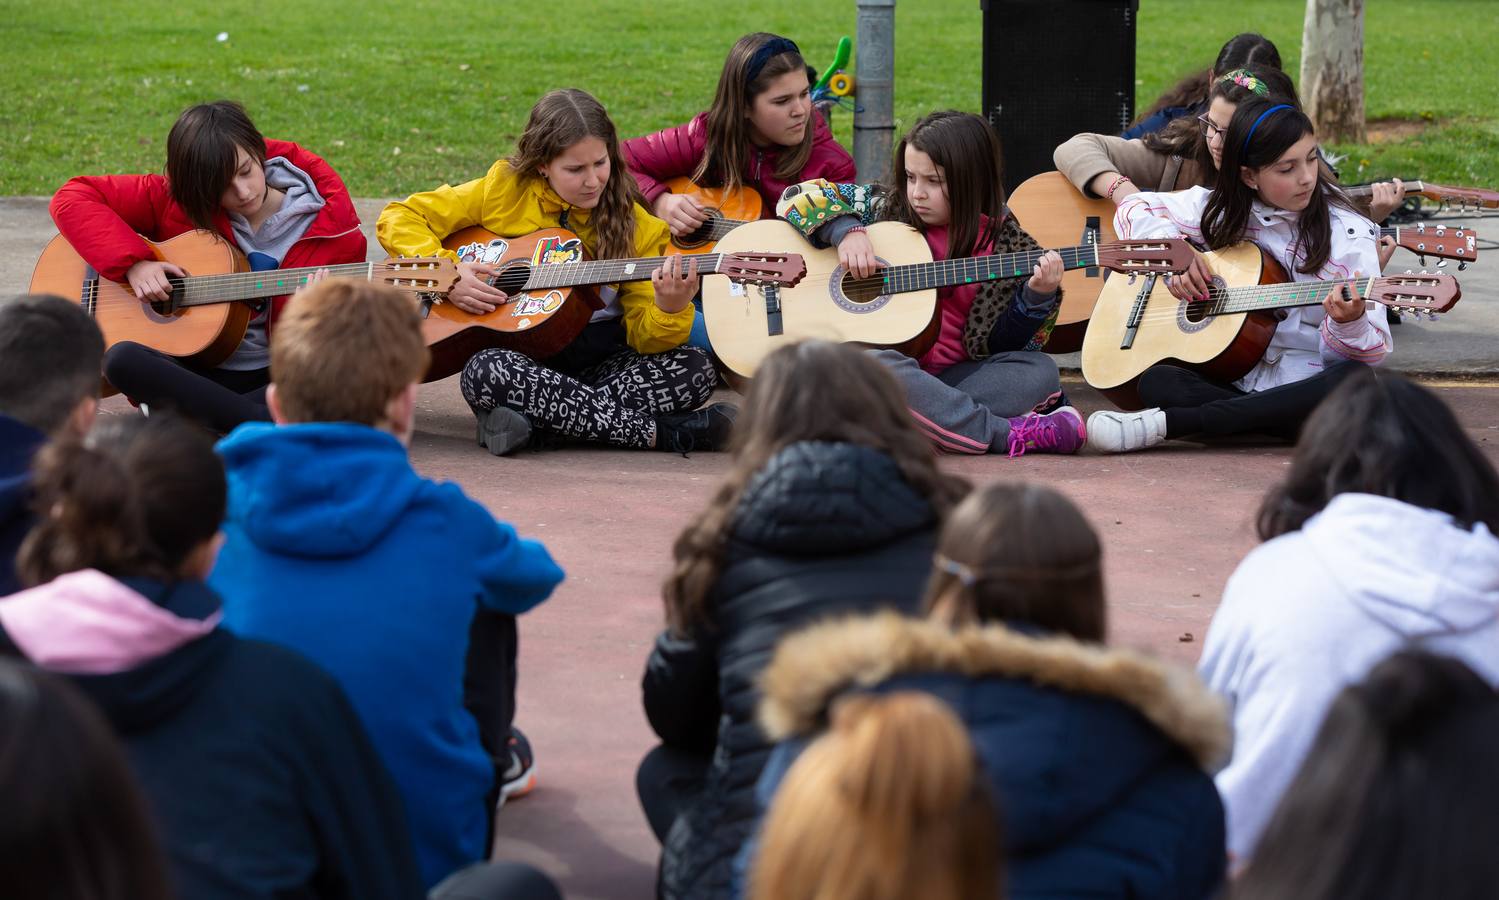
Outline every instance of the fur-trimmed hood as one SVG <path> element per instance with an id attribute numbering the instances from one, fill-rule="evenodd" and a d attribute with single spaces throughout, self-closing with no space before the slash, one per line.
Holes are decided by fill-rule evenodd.
<path id="1" fill-rule="evenodd" d="M 1224 703 L 1207 689 L 1191 670 L 1164 663 L 1131 651 L 1084 644 L 1069 638 L 1030 636 L 997 624 L 953 630 L 935 622 L 885 614 L 821 624 L 784 639 L 762 677 L 761 727 L 775 741 L 821 730 L 832 700 L 847 690 L 871 689 L 904 675 L 950 674 L 969 679 L 1016 679 L 1070 694 L 1089 695 L 1123 704 L 1136 712 L 1205 769 L 1223 760 L 1230 748 L 1230 733 Z"/>

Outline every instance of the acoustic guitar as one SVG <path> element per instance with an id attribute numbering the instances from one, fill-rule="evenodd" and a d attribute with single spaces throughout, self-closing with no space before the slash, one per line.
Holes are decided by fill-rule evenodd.
<path id="1" fill-rule="evenodd" d="M 323 268 L 331 275 L 382 283 L 408 292 L 446 292 L 458 281 L 457 267 L 445 258 L 393 258 L 378 262 L 273 270 L 254 272 L 239 249 L 211 231 L 192 231 L 161 242 L 147 241 L 158 259 L 174 263 L 191 274 L 187 277 L 169 279 L 172 289 L 169 301 L 151 304 L 138 299 L 127 283 L 104 280 L 60 234 L 52 239 L 44 249 L 35 267 L 28 291 L 53 294 L 77 301 L 98 323 L 108 347 L 123 341 L 134 341 L 198 366 L 213 367 L 229 357 L 242 341 L 253 312 L 248 302 L 292 293 Z M 106 384 L 105 395 L 115 391 Z"/>
<path id="2" fill-rule="evenodd" d="M 751 289 L 719 279 L 706 279 L 703 284 L 703 312 L 712 348 L 724 366 L 741 377 L 752 377 L 760 362 L 781 343 L 803 338 L 820 338 L 897 349 L 915 357 L 927 351 L 938 336 L 937 288 L 1030 275 L 1043 250 L 933 262 L 928 244 L 917 231 L 901 223 L 881 222 L 866 230 L 878 256 L 888 266 L 869 278 L 857 279 L 841 266 L 836 248 L 814 249 L 792 225 L 780 220 L 765 220 L 740 226 L 718 242 L 720 252 L 746 247 L 795 247 L 806 259 L 808 277 L 797 287 L 767 284 Z M 1065 268 L 1104 267 L 1125 274 L 1180 272 L 1191 263 L 1192 249 L 1183 239 L 1099 243 L 1058 249 Z"/>
<path id="3" fill-rule="evenodd" d="M 574 340 L 603 305 L 597 286 L 647 280 L 672 257 L 588 260 L 580 239 L 567 229 L 546 228 L 515 238 L 500 237 L 477 225 L 449 235 L 442 244 L 465 262 L 487 263 L 499 271 L 487 281 L 508 295 L 506 301 L 487 314 L 469 314 L 436 295 L 425 297 L 423 330 L 433 358 L 426 380 L 436 380 L 457 373 L 477 351 L 504 347 L 541 360 L 558 352 Z M 719 274 L 736 283 L 791 287 L 806 274 L 804 260 L 795 252 L 732 251 L 682 256 L 684 265 L 695 260 L 700 275 Z"/>
<path id="4" fill-rule="evenodd" d="M 696 250 L 704 251 L 713 249 L 717 241 L 740 225 L 761 219 L 763 210 L 763 200 L 756 189 L 744 186 L 734 189 L 701 187 L 686 176 L 669 179 L 666 183 L 672 193 L 694 197 L 708 215 L 708 219 L 691 233 L 679 237 L 673 235 L 668 253 L 674 255 Z"/>
<path id="5" fill-rule="evenodd" d="M 1082 349 L 1082 369 L 1085 380 L 1123 409 L 1141 408 L 1136 387 L 1140 374 L 1163 361 L 1193 369 L 1217 380 L 1233 382 L 1247 374 L 1262 358 L 1279 323 L 1275 311 L 1319 304 L 1336 286 L 1347 285 L 1356 295 L 1394 309 L 1432 316 L 1450 309 L 1462 295 L 1455 279 L 1451 275 L 1411 274 L 1348 279 L 1340 281 L 1290 282 L 1283 268 L 1252 242 L 1203 254 L 1214 275 L 1208 301 L 1180 301 L 1170 293 L 1164 280 L 1146 279 L 1133 287 L 1116 278 L 1106 283 L 1088 325 Z"/>
<path id="6" fill-rule="evenodd" d="M 1060 172 L 1045 172 L 1023 182 L 1010 196 L 1008 205 L 1024 228 L 1043 246 L 1115 240 L 1114 217 L 1117 207 L 1107 199 L 1090 199 L 1077 190 Z M 1063 279 L 1063 300 L 1055 327 L 1045 348 L 1046 352 L 1065 353 L 1079 350 L 1094 306 L 1106 280 L 1106 273 L 1096 268 L 1068 273 Z M 1477 233 L 1471 228 L 1433 223 L 1420 223 L 1410 226 L 1381 228 L 1381 234 L 1392 237 L 1398 245 L 1422 257 L 1457 260 L 1464 265 L 1477 259 Z M 1408 191 L 1435 199 L 1472 204 L 1492 202 L 1499 206 L 1499 194 L 1475 189 L 1452 188 L 1415 181 L 1407 183 Z M 1370 194 L 1369 185 L 1347 189 L 1351 195 Z"/>

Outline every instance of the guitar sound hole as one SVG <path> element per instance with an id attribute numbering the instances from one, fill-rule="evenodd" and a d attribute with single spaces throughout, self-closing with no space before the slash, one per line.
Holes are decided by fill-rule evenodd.
<path id="1" fill-rule="evenodd" d="M 880 297 L 884 289 L 883 279 L 878 275 L 863 279 L 859 279 L 850 273 L 846 273 L 842 276 L 841 285 L 841 290 L 844 296 L 854 303 L 863 304 L 872 302 Z"/>
<path id="2" fill-rule="evenodd" d="M 716 225 L 722 218 L 721 213 L 715 209 L 706 210 L 708 217 L 705 221 L 693 231 L 681 237 L 679 240 L 682 246 L 697 246 L 714 239 Z"/>
<path id="3" fill-rule="evenodd" d="M 1190 301 L 1185 304 L 1183 315 L 1188 322 L 1195 324 L 1203 322 L 1208 318 L 1207 311 L 1211 301 Z"/>
<path id="4" fill-rule="evenodd" d="M 495 278 L 495 285 L 498 289 L 511 296 L 522 292 L 530 275 L 530 266 L 524 263 L 516 263 L 505 266 Z"/>

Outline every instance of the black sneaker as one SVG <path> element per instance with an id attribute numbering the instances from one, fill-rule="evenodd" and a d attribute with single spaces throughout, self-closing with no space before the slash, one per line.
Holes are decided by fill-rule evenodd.
<path id="1" fill-rule="evenodd" d="M 735 405 L 720 402 L 712 404 L 692 412 L 656 417 L 656 449 L 686 455 L 694 450 L 705 451 L 723 450 L 727 447 L 738 409 Z"/>
<path id="2" fill-rule="evenodd" d="M 508 800 L 517 799 L 531 792 L 537 785 L 534 757 L 529 742 L 522 732 L 512 726 L 506 748 L 508 763 L 500 778 L 499 799 L 497 805 L 497 810 L 505 805 Z"/>
<path id="3" fill-rule="evenodd" d="M 476 439 L 479 445 L 485 447 L 492 454 L 498 456 L 506 455 L 526 445 L 531 435 L 531 424 L 521 413 L 502 405 L 498 405 L 491 410 L 475 410 L 477 420 Z"/>

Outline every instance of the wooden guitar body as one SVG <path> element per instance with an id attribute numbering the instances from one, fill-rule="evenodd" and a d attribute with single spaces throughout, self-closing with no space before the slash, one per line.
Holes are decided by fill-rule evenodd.
<path id="1" fill-rule="evenodd" d="M 1027 179 L 1009 197 L 1008 206 L 1023 228 L 1043 247 L 1056 247 L 1117 240 L 1113 224 L 1116 206 L 1108 200 L 1086 198 L 1060 172 L 1046 172 Z M 1071 353 L 1082 347 L 1084 332 L 1109 272 L 1102 267 L 1066 271 L 1062 281 L 1062 299 L 1055 327 L 1043 350 L 1050 353 Z"/>
<path id="2" fill-rule="evenodd" d="M 463 262 L 486 262 L 501 271 L 494 284 L 509 295 L 509 299 L 487 315 L 470 314 L 443 300 L 429 303 L 422 330 L 433 357 L 425 381 L 437 380 L 457 373 L 477 351 L 494 348 L 511 349 L 540 360 L 559 352 L 584 330 L 594 311 L 602 307 L 596 288 L 587 286 L 563 287 L 527 292 L 522 290 L 534 267 L 571 264 L 582 261 L 586 255 L 580 240 L 572 232 L 559 228 L 542 229 L 520 237 L 503 238 L 477 225 L 452 234 L 442 242 L 444 247 L 457 253 Z"/>
<path id="3" fill-rule="evenodd" d="M 1193 369 L 1217 380 L 1234 381 L 1248 373 L 1261 360 L 1279 322 L 1273 314 L 1257 312 L 1225 314 L 1204 318 L 1194 313 L 1193 304 L 1172 297 L 1164 278 L 1158 279 L 1145 305 L 1136 334 L 1129 348 L 1121 348 L 1144 278 L 1129 285 L 1129 279 L 1117 277 L 1105 284 L 1087 326 L 1082 348 L 1082 369 L 1085 380 L 1123 409 L 1141 409 L 1137 388 L 1139 376 L 1154 364 L 1167 363 Z M 1218 285 L 1230 288 L 1290 281 L 1282 267 L 1253 244 L 1248 242 L 1204 255 Z"/>
<path id="4" fill-rule="evenodd" d="M 701 187 L 687 177 L 669 179 L 666 184 L 672 193 L 692 196 L 710 213 L 709 219 L 693 233 L 679 237 L 673 236 L 666 254 L 675 255 L 691 252 L 705 252 L 715 248 L 717 240 L 737 225 L 762 219 L 763 201 L 756 189 L 745 186 L 734 189 Z"/>
<path id="5" fill-rule="evenodd" d="M 243 301 L 185 307 L 170 311 L 163 305 L 150 305 L 138 300 L 127 284 L 103 280 L 60 234 L 48 243 L 37 262 L 29 287 L 29 292 L 54 294 L 79 304 L 97 320 L 107 348 L 123 341 L 137 342 L 197 366 L 214 367 L 230 356 L 242 340 L 253 310 Z M 211 275 L 250 271 L 243 253 L 212 232 L 195 230 L 161 242 L 148 242 L 158 258 L 179 265 L 192 276 Z"/>
<path id="6" fill-rule="evenodd" d="M 774 219 L 741 224 L 718 242 L 717 251 L 794 250 L 805 258 L 807 274 L 796 287 L 739 286 L 722 277 L 705 277 L 702 290 L 703 310 L 711 345 L 723 364 L 738 375 L 751 378 L 765 356 L 785 342 L 813 338 L 897 349 L 914 356 L 927 351 L 937 337 L 937 291 L 932 289 L 875 296 L 851 296 L 844 288 L 846 272 L 840 265 L 836 248 L 814 249 L 795 228 L 782 220 Z M 892 266 L 932 261 L 926 240 L 915 230 L 901 223 L 880 222 L 867 229 L 878 256 Z"/>

